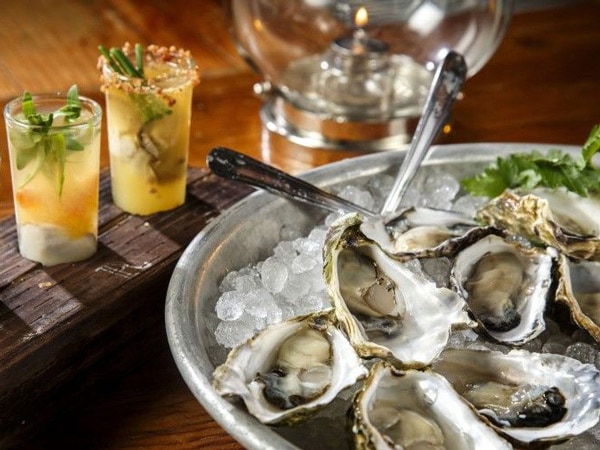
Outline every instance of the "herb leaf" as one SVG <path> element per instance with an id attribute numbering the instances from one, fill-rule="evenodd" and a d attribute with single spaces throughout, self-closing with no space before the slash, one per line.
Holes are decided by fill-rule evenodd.
<path id="1" fill-rule="evenodd" d="M 541 186 L 552 188 L 563 187 L 582 196 L 600 191 L 600 171 L 591 164 L 592 157 L 600 150 L 600 125 L 595 125 L 581 151 L 581 155 L 575 158 L 556 149 L 552 149 L 545 155 L 535 150 L 530 153 L 519 153 L 497 158 L 495 163 L 485 168 L 483 172 L 471 178 L 466 178 L 461 181 L 462 186 L 470 193 L 475 196 L 481 196 L 494 197 L 499 195 L 506 189 L 520 188 L 526 190 L 531 190 L 536 187 Z"/>
<path id="2" fill-rule="evenodd" d="M 172 111 L 166 103 L 157 97 L 148 95 L 131 93 L 132 98 L 136 104 L 142 121 L 144 126 L 145 125 L 155 120 L 161 119 L 163 117 L 172 113 Z"/>
<path id="3" fill-rule="evenodd" d="M 49 151 L 53 158 L 55 159 L 57 172 L 56 176 L 57 186 L 57 191 L 60 198 L 62 194 L 65 178 L 65 167 L 67 155 L 67 149 L 65 135 L 62 133 L 57 133 L 49 136 Z"/>
<path id="4" fill-rule="evenodd" d="M 600 124 L 598 124 L 593 127 L 589 136 L 583 146 L 582 151 L 582 155 L 586 163 L 587 164 L 591 164 L 591 160 L 594 155 L 600 150 Z"/>
<path id="5" fill-rule="evenodd" d="M 70 122 L 79 118 L 81 111 L 81 104 L 78 93 L 77 86 L 73 85 L 68 91 L 66 96 L 67 104 L 58 110 L 54 113 L 54 117 L 63 116 L 66 122 Z"/>
<path id="6" fill-rule="evenodd" d="M 67 93 L 66 105 L 55 111 L 46 115 L 37 112 L 32 96 L 29 92 L 25 91 L 22 98 L 22 111 L 27 121 L 31 126 L 26 133 L 11 136 L 11 142 L 17 149 L 16 165 L 18 170 L 23 170 L 37 159 L 37 165 L 28 177 L 21 187 L 27 184 L 48 164 L 53 164 L 53 167 L 47 167 L 48 171 L 56 177 L 56 188 L 59 198 L 62 194 L 65 178 L 65 168 L 68 151 L 83 151 L 84 145 L 76 139 L 68 131 L 54 132 L 51 129 L 55 118 L 62 117 L 67 124 L 80 117 L 81 107 L 77 86 L 73 84 Z"/>
<path id="7" fill-rule="evenodd" d="M 47 133 L 52 124 L 53 120 L 53 114 L 44 115 L 37 113 L 33 100 L 32 95 L 26 90 L 23 95 L 22 102 L 22 107 L 23 113 L 30 124 L 40 128 L 40 133 Z"/>

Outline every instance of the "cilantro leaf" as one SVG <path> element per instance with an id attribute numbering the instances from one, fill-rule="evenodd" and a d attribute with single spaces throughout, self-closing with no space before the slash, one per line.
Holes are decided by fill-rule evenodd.
<path id="1" fill-rule="evenodd" d="M 472 177 L 461 180 L 461 184 L 471 195 L 493 197 L 498 196 L 506 189 L 520 188 L 528 191 L 541 186 L 552 188 L 558 188 L 563 187 L 581 196 L 586 196 L 600 191 L 600 170 L 595 168 L 591 161 L 593 157 L 600 149 L 600 125 L 595 125 L 581 150 L 581 155 L 574 157 L 557 149 L 552 149 L 545 155 L 535 150 L 529 153 L 517 153 L 497 158 L 495 163 L 485 168 L 483 172 Z"/>
<path id="2" fill-rule="evenodd" d="M 497 161 L 497 166 L 490 166 L 484 169 L 483 173 L 476 175 L 472 178 L 466 178 L 461 181 L 462 186 L 470 193 L 475 196 L 486 196 L 495 197 L 505 190 L 508 185 L 510 184 L 505 174 L 499 167 L 502 163 L 502 159 Z"/>

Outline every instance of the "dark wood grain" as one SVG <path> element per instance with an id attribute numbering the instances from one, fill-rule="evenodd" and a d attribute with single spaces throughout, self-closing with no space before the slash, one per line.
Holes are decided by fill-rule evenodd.
<path id="1" fill-rule="evenodd" d="M 21 2 L 10 0 L 3 2 L 0 19 L 0 103 L 4 103 L 26 89 L 37 91 L 64 89 L 76 82 L 82 92 L 103 104 L 96 67 L 97 44 L 118 45 L 125 41 L 174 45 L 190 49 L 201 68 L 201 82 L 194 95 L 190 159 L 191 165 L 204 168 L 207 151 L 217 144 L 232 147 L 294 173 L 358 154 L 354 151 L 338 152 L 297 147 L 263 130 L 258 114 L 261 102 L 252 94 L 252 85 L 260 79 L 235 52 L 219 0 L 206 0 L 201 2 L 150 0 L 66 0 Z M 600 69 L 600 27 L 596 26 L 600 11 L 599 1 L 551 2 L 553 7 L 517 12 L 501 45 L 487 65 L 464 85 L 464 98 L 453 108 L 451 133 L 442 137 L 439 142 L 516 142 L 581 144 L 594 123 L 600 121 L 600 92 L 598 88 Z M 37 404 L 47 426 L 32 425 L 23 417 L 12 431 L 27 430 L 29 438 L 20 441 L 21 447 L 29 449 L 64 448 L 109 449 L 185 449 L 206 448 L 218 450 L 242 448 L 204 412 L 182 381 L 169 353 L 162 323 L 150 323 L 151 334 L 136 333 L 136 324 L 123 323 L 121 341 L 131 344 L 114 350 L 112 363 L 100 360 L 90 365 L 91 372 L 71 384 L 75 399 L 65 393 L 68 405 L 58 397 L 49 397 Z M 14 241 L 5 243 L 12 230 L 4 224 L 0 231 L 0 240 L 14 250 L 3 248 L 0 272 L 4 278 L 14 271 L 37 274 L 42 284 L 49 273 L 39 273 L 15 254 Z M 0 126 L 0 145 L 3 160 L 0 172 L 0 217 L 8 218 L 13 211 L 6 153 L 6 136 L 3 122 Z M 0 314 L 6 314 L 9 302 L 19 302 L 20 295 L 8 296 L 5 285 L 0 288 Z M 178 244 L 179 224 L 172 229 L 159 221 L 155 223 Z M 23 333 L 22 324 L 15 322 L 1 333 Z M 102 165 L 107 166 L 106 135 L 103 130 Z M 107 336 L 107 347 L 117 340 L 117 336 Z M 142 356 L 151 342 L 152 355 Z M 122 369 L 109 374 L 111 364 Z M 163 304 L 153 304 L 157 312 Z"/>
<path id="2" fill-rule="evenodd" d="M 190 168 L 188 175 L 188 186 L 185 204 L 171 211 L 143 217 L 126 214 L 111 202 L 109 176 L 106 170 L 101 177 L 98 250 L 92 257 L 79 263 L 42 267 L 20 257 L 16 248 L 16 230 L 13 216 L 0 221 L 0 259 L 9 263 L 1 270 L 0 289 L 2 296 L 0 312 L 0 440 L 0 446 L 21 441 L 41 424 L 90 392 L 93 385 L 127 373 L 138 367 L 139 363 L 154 356 L 163 334 L 156 331 L 164 329 L 164 301 L 168 283 L 175 265 L 182 252 L 201 229 L 221 211 L 250 192 L 253 188 L 218 179 L 206 169 Z"/>

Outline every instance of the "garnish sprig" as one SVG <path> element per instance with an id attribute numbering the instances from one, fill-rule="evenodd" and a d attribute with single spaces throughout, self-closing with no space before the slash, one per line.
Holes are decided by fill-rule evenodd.
<path id="1" fill-rule="evenodd" d="M 80 151 L 84 149 L 84 145 L 73 137 L 72 133 L 67 130 L 62 130 L 57 132 L 51 131 L 55 118 L 62 117 L 67 124 L 79 119 L 81 112 L 81 106 L 77 86 L 73 84 L 68 91 L 66 97 L 66 104 L 57 110 L 43 115 L 37 111 L 31 92 L 25 91 L 22 97 L 22 113 L 30 126 L 24 136 L 15 144 L 17 153 L 16 165 L 18 170 L 22 170 L 37 159 L 37 166 L 26 180 L 22 187 L 31 181 L 41 170 L 45 169 L 50 172 L 54 172 L 57 183 L 57 192 L 60 198 L 62 194 L 65 178 L 65 168 L 68 151 Z"/>
<path id="2" fill-rule="evenodd" d="M 600 149 L 600 124 L 593 127 L 590 134 L 581 149 L 581 154 L 574 157 L 557 149 L 552 149 L 545 155 L 537 151 L 533 151 L 529 153 L 517 153 L 504 157 L 498 157 L 495 163 L 485 168 L 483 172 L 471 178 L 466 178 L 461 181 L 462 186 L 472 195 L 494 198 L 507 189 L 521 189 L 529 191 L 537 187 L 564 188 L 581 196 L 586 196 L 600 192 L 600 170 L 593 165 L 592 160 L 594 156 Z"/>
<path id="3" fill-rule="evenodd" d="M 593 157 L 600 149 L 600 124 L 596 124 L 592 129 L 587 139 L 582 148 L 582 155 L 586 164 L 587 165 L 591 165 L 591 161 Z"/>
<path id="4" fill-rule="evenodd" d="M 114 71 L 124 76 L 143 79 L 145 80 L 143 64 L 143 49 L 140 43 L 136 43 L 135 47 L 136 67 L 133 64 L 121 48 L 113 47 L 110 50 L 102 45 L 98 46 L 100 52 Z"/>
<path id="5" fill-rule="evenodd" d="M 144 47 L 137 42 L 134 47 L 135 64 L 125 52 L 130 50 L 129 45 L 125 51 L 123 48 L 115 47 L 108 49 L 102 45 L 98 46 L 100 52 L 112 70 L 116 73 L 122 76 L 139 80 L 142 86 L 151 87 L 152 83 L 145 77 L 144 68 Z M 151 122 L 161 118 L 172 113 L 170 106 L 170 101 L 165 94 L 160 94 L 163 98 L 153 95 L 147 95 L 143 92 L 137 92 L 135 89 L 129 92 L 137 107 L 144 126 Z"/>

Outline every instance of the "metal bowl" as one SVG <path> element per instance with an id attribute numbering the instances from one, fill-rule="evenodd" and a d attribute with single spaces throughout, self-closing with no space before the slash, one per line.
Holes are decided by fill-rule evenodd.
<path id="1" fill-rule="evenodd" d="M 253 264 L 270 256 L 278 242 L 281 229 L 293 229 L 297 233 L 305 235 L 324 218 L 325 214 L 322 210 L 281 198 L 266 192 L 256 192 L 230 208 L 199 233 L 184 252 L 175 269 L 169 284 L 166 305 L 166 325 L 169 344 L 177 365 L 185 381 L 202 406 L 231 436 L 248 449 L 274 450 L 307 448 L 306 434 L 301 426 L 292 431 L 263 425 L 247 413 L 243 406 L 226 400 L 217 394 L 211 386 L 212 373 L 215 367 L 224 361 L 227 351 L 216 342 L 214 332 L 218 322 L 215 311 L 219 283 L 228 272 Z M 304 179 L 332 191 L 347 185 L 364 185 L 368 179 L 386 173 L 394 176 L 406 152 L 387 152 L 352 158 L 315 169 L 305 174 Z M 528 152 L 536 148 L 541 151 L 555 146 L 544 144 L 456 144 L 435 147 L 424 165 L 443 165 L 449 172 L 459 176 L 471 174 L 499 156 L 514 152 Z M 327 439 L 328 431 L 309 430 L 315 439 Z M 561 146 L 562 150 L 576 152 L 574 147 Z M 337 447 L 339 443 L 319 447 Z"/>

